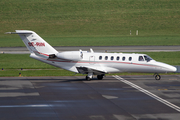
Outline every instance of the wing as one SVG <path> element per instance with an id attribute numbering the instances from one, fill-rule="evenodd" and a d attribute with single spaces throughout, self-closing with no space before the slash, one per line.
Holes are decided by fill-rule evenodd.
<path id="1" fill-rule="evenodd" d="M 103 70 L 95 68 L 85 67 L 76 67 L 79 73 L 84 74 L 93 73 L 93 75 L 100 75 L 105 74 L 108 73 Z"/>

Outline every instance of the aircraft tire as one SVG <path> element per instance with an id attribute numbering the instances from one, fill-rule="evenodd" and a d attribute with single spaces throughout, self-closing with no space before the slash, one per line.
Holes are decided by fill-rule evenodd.
<path id="1" fill-rule="evenodd" d="M 161 78 L 161 76 L 159 75 L 155 75 L 155 79 L 158 80 L 162 79 Z"/>
<path id="2" fill-rule="evenodd" d="M 97 79 L 100 80 L 104 79 L 103 78 L 103 75 L 97 75 Z"/>
<path id="3" fill-rule="evenodd" d="M 91 81 L 91 78 L 87 76 L 86 75 L 86 80 L 89 81 Z"/>

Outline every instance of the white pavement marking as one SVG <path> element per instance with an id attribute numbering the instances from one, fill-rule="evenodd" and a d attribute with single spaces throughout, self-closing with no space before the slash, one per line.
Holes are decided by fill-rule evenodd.
<path id="1" fill-rule="evenodd" d="M 163 103 L 168 106 L 178 111 L 179 113 L 180 111 L 180 107 L 177 106 L 171 103 L 166 100 L 165 100 L 150 92 L 140 87 L 135 84 L 128 81 L 122 78 L 117 75 L 113 75 L 114 78 L 118 79 L 118 80 L 127 84 L 140 91 L 155 99 L 162 103 Z"/>
<path id="2" fill-rule="evenodd" d="M 42 104 L 38 105 L 4 105 L 0 106 L 0 108 L 6 108 L 19 107 L 50 107 L 50 105 Z"/>
<path id="3" fill-rule="evenodd" d="M 108 99 L 117 99 L 119 97 L 115 96 L 105 95 L 101 95 L 105 98 Z"/>

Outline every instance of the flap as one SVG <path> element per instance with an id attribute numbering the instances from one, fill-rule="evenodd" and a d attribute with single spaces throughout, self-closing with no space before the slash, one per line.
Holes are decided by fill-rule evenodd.
<path id="1" fill-rule="evenodd" d="M 105 71 L 99 70 L 95 68 L 81 67 L 76 67 L 79 73 L 84 74 L 93 73 L 93 75 L 101 75 L 107 73 Z"/>

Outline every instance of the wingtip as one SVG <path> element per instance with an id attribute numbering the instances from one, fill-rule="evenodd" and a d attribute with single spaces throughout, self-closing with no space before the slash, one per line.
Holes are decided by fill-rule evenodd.
<path id="1" fill-rule="evenodd" d="M 15 32 L 7 32 L 4 34 L 18 34 Z"/>
<path id="2" fill-rule="evenodd" d="M 7 32 L 4 34 L 12 34 L 12 32 Z"/>

